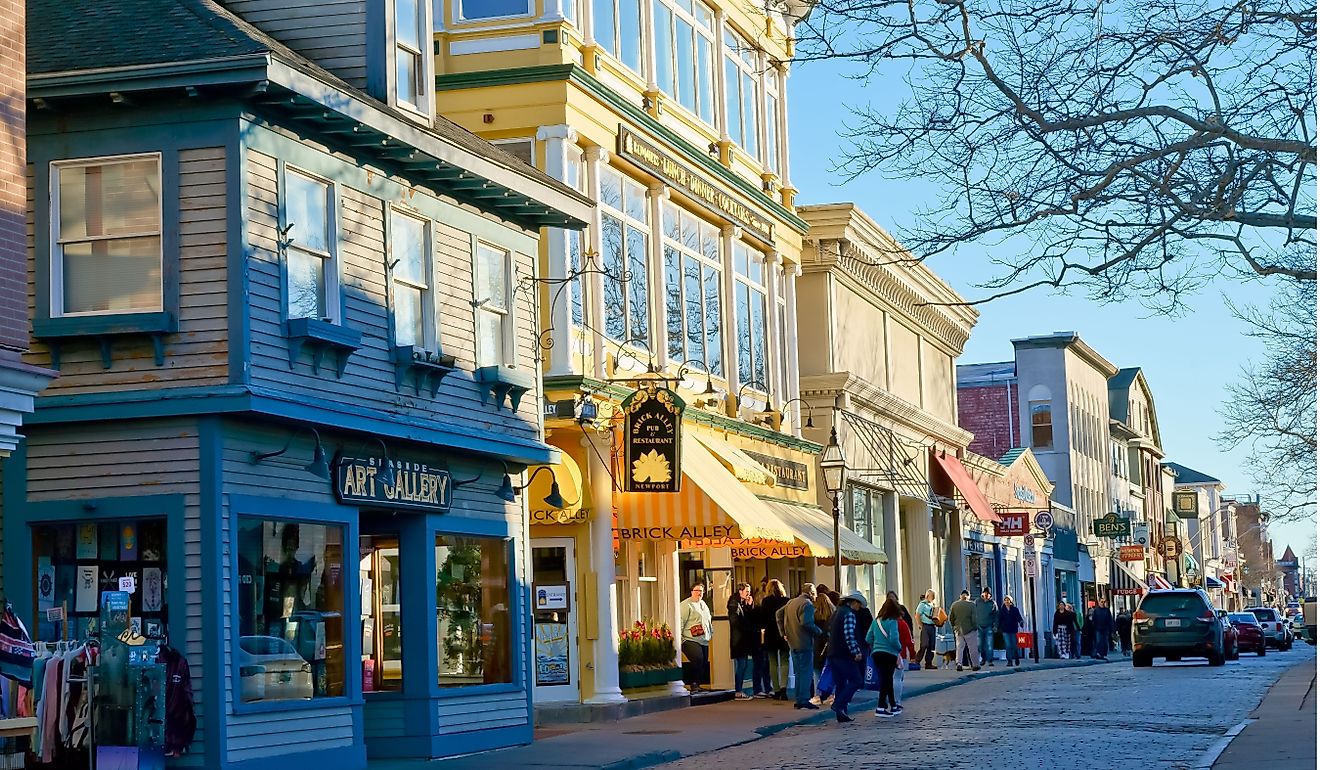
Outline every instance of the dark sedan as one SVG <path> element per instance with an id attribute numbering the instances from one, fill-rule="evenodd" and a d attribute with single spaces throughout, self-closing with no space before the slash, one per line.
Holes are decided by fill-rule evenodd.
<path id="1" fill-rule="evenodd" d="M 1267 644 L 1265 636 L 1260 627 L 1255 615 L 1248 612 L 1228 614 L 1228 621 L 1238 630 L 1238 644 L 1239 650 L 1246 650 L 1255 651 L 1258 656 L 1265 656 Z"/>

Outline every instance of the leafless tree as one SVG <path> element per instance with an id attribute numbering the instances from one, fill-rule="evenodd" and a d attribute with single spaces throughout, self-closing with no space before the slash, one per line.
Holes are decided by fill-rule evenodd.
<path id="1" fill-rule="evenodd" d="M 1222 275 L 1314 282 L 1316 213 L 1315 68 L 1316 7 L 1313 0 L 820 0 L 797 28 L 799 61 L 831 59 L 851 61 L 877 97 L 874 104 L 853 106 L 840 170 L 852 178 L 875 171 L 899 179 L 921 178 L 939 185 L 941 197 L 901 239 L 920 258 L 963 247 L 992 250 L 998 270 L 981 302 L 1039 287 L 1076 287 L 1103 301 L 1136 297 L 1158 311 L 1178 308 L 1182 297 Z M 900 76 L 906 84 L 897 102 L 885 103 Z"/>

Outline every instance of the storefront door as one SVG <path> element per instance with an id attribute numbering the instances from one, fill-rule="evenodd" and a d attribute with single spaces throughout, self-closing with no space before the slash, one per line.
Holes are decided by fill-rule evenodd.
<path id="1" fill-rule="evenodd" d="M 534 702 L 575 701 L 579 698 L 578 686 L 577 611 L 575 600 L 575 541 L 571 538 L 540 538 L 531 540 L 534 623 Z"/>

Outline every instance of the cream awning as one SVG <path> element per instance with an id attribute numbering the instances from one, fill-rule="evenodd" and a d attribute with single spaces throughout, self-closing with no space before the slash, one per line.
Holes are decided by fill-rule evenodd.
<path id="1" fill-rule="evenodd" d="M 739 480 L 773 487 L 777 483 L 774 474 L 731 443 L 711 435 L 697 434 L 698 440 Z"/>
<path id="2" fill-rule="evenodd" d="M 783 501 L 760 498 L 761 502 L 794 531 L 795 538 L 809 547 L 812 556 L 832 564 L 834 556 L 833 539 L 833 516 L 817 507 L 796 504 Z M 878 547 L 864 539 L 847 527 L 840 527 L 840 554 L 844 563 L 865 564 L 884 563 L 888 561 L 887 555 Z"/>
<path id="3" fill-rule="evenodd" d="M 678 493 L 618 493 L 616 497 L 619 535 L 621 539 L 666 540 L 690 540 L 706 538 L 756 538 L 793 543 L 795 532 L 750 491 L 692 434 L 684 434 L 681 440 L 681 469 L 684 477 Z"/>

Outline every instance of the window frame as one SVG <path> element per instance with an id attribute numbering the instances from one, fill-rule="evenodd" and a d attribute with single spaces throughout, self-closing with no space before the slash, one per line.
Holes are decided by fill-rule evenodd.
<path id="1" fill-rule="evenodd" d="M 606 275 L 601 276 L 602 295 L 606 305 L 605 310 L 606 318 L 601 331 L 605 338 L 618 343 L 627 343 L 640 338 L 650 349 L 656 333 L 650 314 L 650 307 L 654 294 L 651 278 L 651 243 L 655 236 L 650 219 L 650 199 L 647 188 L 618 169 L 602 165 L 599 171 L 601 190 L 605 187 L 604 177 L 611 176 L 619 181 L 619 208 L 605 202 L 603 194 L 596 204 L 601 211 L 601 269 L 608 273 L 611 267 L 605 240 L 605 218 L 612 218 L 619 221 L 622 241 L 622 272 L 628 273 L 631 279 L 645 281 L 645 306 L 642 310 L 647 324 L 646 335 L 637 334 L 633 322 L 634 310 L 630 296 L 631 281 L 626 282 L 619 278 L 624 332 L 618 339 L 608 331 L 610 310 L 606 296 L 605 284 L 613 279 Z M 639 272 L 631 269 L 632 252 L 628 245 L 630 230 L 640 232 L 646 240 L 641 249 L 645 268 Z M 646 204 L 642 207 L 646 219 L 637 219 L 628 212 L 629 187 L 641 195 Z"/>
<path id="2" fill-rule="evenodd" d="M 584 266 L 585 255 L 590 247 L 589 227 L 581 230 L 563 229 L 565 240 L 567 269 L 571 278 L 567 289 L 571 324 L 580 328 L 587 326 L 587 306 L 585 294 L 584 278 L 581 272 Z M 565 184 L 582 194 L 587 196 L 587 165 L 584 151 L 575 145 L 570 144 L 565 165 Z"/>
<path id="3" fill-rule="evenodd" d="M 734 330 L 736 344 L 738 381 L 745 386 L 750 386 L 755 391 L 768 395 L 774 384 L 765 381 L 771 377 L 769 354 L 769 317 L 770 309 L 767 275 L 769 267 L 764 254 L 755 248 L 740 241 L 733 241 L 729 260 L 732 264 Z M 761 380 L 756 379 L 757 364 L 754 345 L 756 331 L 752 299 L 753 293 L 761 299 L 763 323 L 760 328 L 761 360 L 763 368 Z M 751 276 L 739 271 L 738 263 L 740 250 L 745 252 L 748 260 L 757 259 L 761 270 L 761 281 L 758 285 Z M 742 368 L 741 334 L 738 325 L 744 322 L 748 325 L 748 342 L 749 374 L 745 377 Z M 739 287 L 746 287 L 748 294 L 747 314 L 745 319 L 739 307 Z"/>
<path id="4" fill-rule="evenodd" d="M 763 107 L 760 103 L 764 98 L 760 84 L 760 75 L 758 71 L 758 49 L 736 30 L 726 24 L 724 28 L 724 37 L 721 43 L 725 76 L 725 120 L 724 131 L 734 143 L 753 158 L 761 160 L 760 135 L 763 121 L 761 117 Z M 729 110 L 731 96 L 738 104 L 737 117 L 739 132 L 735 135 L 731 129 L 733 117 Z M 737 83 L 729 83 L 729 64 L 733 65 L 738 74 Z M 748 103 L 752 106 L 754 126 L 746 126 Z M 750 96 L 744 92 L 743 86 L 750 82 L 753 92 Z M 754 142 L 755 146 L 749 146 L 748 139 Z"/>
<path id="5" fill-rule="evenodd" d="M 472 242 L 473 296 L 472 300 L 474 340 L 473 352 L 475 365 L 478 369 L 486 367 L 495 367 L 500 370 L 517 368 L 517 358 L 514 349 L 516 343 L 515 330 L 515 294 L 513 285 L 516 272 L 516 253 L 507 247 L 501 246 L 474 236 Z M 484 282 L 479 279 L 482 274 L 481 255 L 482 248 L 502 255 L 504 279 L 505 309 L 492 308 L 484 298 L 477 296 Z M 493 314 L 501 317 L 501 359 L 494 362 L 482 359 L 481 333 L 481 320 L 484 314 Z"/>
<path id="6" fill-rule="evenodd" d="M 440 648 L 442 641 L 438 632 L 438 621 L 441 610 L 437 601 L 434 607 L 434 618 L 436 677 L 432 678 L 429 685 L 434 697 L 459 697 L 478 692 L 516 691 L 522 687 L 525 668 L 523 648 L 517 641 L 520 613 L 524 606 L 522 591 L 518 583 L 518 551 L 513 533 L 507 532 L 469 531 L 455 531 L 451 528 L 433 529 L 429 532 L 429 544 L 433 554 L 440 546 L 437 541 L 442 537 L 498 540 L 504 544 L 507 566 L 506 575 L 510 623 L 509 641 L 510 682 L 486 683 L 448 686 L 440 684 L 441 664 Z M 434 577 L 438 577 L 439 563 L 437 558 L 434 564 Z"/>
<path id="7" fill-rule="evenodd" d="M 645 0 L 589 0 L 589 10 L 592 20 L 592 35 L 594 44 L 626 69 L 639 77 L 647 77 L 646 39 L 651 33 L 647 18 L 646 8 L 648 4 Z M 635 38 L 636 51 L 631 53 L 635 53 L 637 60 L 635 66 L 626 59 L 624 45 L 629 38 L 625 33 L 621 8 L 624 3 L 636 4 L 637 20 L 637 34 Z M 612 7 L 609 45 L 604 45 L 599 32 L 597 9 L 601 4 L 608 4 Z"/>
<path id="8" fill-rule="evenodd" d="M 722 238 L 719 226 L 711 223 L 671 202 L 666 202 L 662 207 L 662 219 L 659 229 L 666 309 L 667 314 L 670 288 L 668 266 L 669 249 L 673 248 L 678 257 L 677 295 L 679 319 L 679 333 L 682 349 L 677 358 L 670 348 L 670 330 L 668 322 L 664 330 L 666 352 L 675 363 L 702 360 L 701 371 L 715 378 L 726 378 L 728 364 L 724 359 L 724 290 L 725 272 L 719 248 Z M 700 327 L 702 355 L 697 357 L 690 348 L 692 331 L 687 324 L 687 313 L 689 298 L 687 288 L 687 260 L 694 260 L 698 267 L 698 281 L 701 292 L 700 302 L 702 319 L 710 319 L 706 291 L 707 268 L 715 272 L 718 319 L 714 324 L 707 323 Z M 713 231 L 716 247 L 715 257 L 708 256 L 701 251 L 703 232 L 708 228 Z M 695 221 L 697 228 L 697 248 L 693 249 L 682 241 L 687 220 Z M 672 212 L 679 227 L 679 240 L 672 238 L 665 224 Z M 710 366 L 713 346 L 718 357 L 716 367 Z M 712 329 L 716 338 L 712 344 Z"/>
<path id="9" fill-rule="evenodd" d="M 454 23 L 473 22 L 484 22 L 520 18 L 532 15 L 534 11 L 534 0 L 524 0 L 525 11 L 495 16 L 482 16 L 470 17 L 465 15 L 465 7 L 468 2 L 480 2 L 480 0 L 458 0 L 455 4 L 453 15 Z M 567 4 L 571 5 L 575 0 L 567 0 Z M 426 2 L 431 0 L 420 0 Z"/>
<path id="10" fill-rule="evenodd" d="M 764 113 L 763 122 L 764 132 L 762 159 L 764 167 L 767 171 L 781 177 L 783 177 L 780 147 L 782 140 L 779 121 L 779 115 L 782 110 L 782 76 L 778 66 L 766 66 L 762 98 Z"/>
<path id="11" fill-rule="evenodd" d="M 386 18 L 387 32 L 386 48 L 388 52 L 385 68 L 388 97 L 388 103 L 429 123 L 434 117 L 434 89 L 430 87 L 434 81 L 434 64 L 432 52 L 431 0 L 416 0 L 419 49 L 413 49 L 402 42 L 399 35 L 398 0 L 392 0 L 388 5 Z M 401 96 L 398 78 L 398 58 L 401 50 L 415 56 L 418 65 L 417 83 L 420 93 L 412 94 L 410 99 L 406 100 Z"/>
<path id="12" fill-rule="evenodd" d="M 288 175 L 292 173 L 325 186 L 327 191 L 326 214 L 328 252 L 322 253 L 298 246 L 296 233 L 292 243 L 281 243 L 280 252 L 282 316 L 284 321 L 309 317 L 290 315 L 289 250 L 293 249 L 325 260 L 323 267 L 325 302 L 324 315 L 314 320 L 336 325 L 342 325 L 341 271 L 340 256 L 340 229 L 342 198 L 338 182 L 293 164 L 280 160 L 278 170 L 278 185 L 277 198 L 279 230 L 288 233 Z"/>
<path id="13" fill-rule="evenodd" d="M 678 107 L 707 125 L 714 127 L 717 119 L 719 50 L 720 46 L 718 19 L 714 10 L 701 0 L 691 0 L 692 7 L 703 9 L 709 16 L 709 25 L 703 27 L 696 12 L 689 12 L 674 0 L 651 0 L 651 21 L 650 38 L 654 47 L 655 71 L 651 76 L 661 93 L 668 97 L 668 103 Z M 679 61 L 682 54 L 678 49 L 677 23 L 680 19 L 692 29 L 691 52 L 693 104 L 688 105 L 683 102 Z M 701 83 L 702 75 L 698 53 L 702 38 L 708 43 L 707 91 L 704 104 Z M 662 5 L 670 15 L 668 38 L 662 47 L 659 39 L 660 31 L 656 11 Z M 660 83 L 660 57 L 668 55 L 668 74 L 672 83 Z"/>
<path id="14" fill-rule="evenodd" d="M 391 339 L 395 346 L 407 344 L 400 341 L 398 331 L 398 302 L 397 289 L 400 282 L 408 288 L 421 291 L 420 309 L 421 313 L 422 340 L 412 342 L 412 346 L 428 352 L 439 353 L 440 347 L 436 301 L 434 259 L 434 239 L 433 220 L 419 212 L 394 204 L 388 204 L 387 253 L 391 267 L 388 272 L 390 297 L 390 319 Z M 406 279 L 400 279 L 394 267 L 399 262 L 394 257 L 396 217 L 411 219 L 422 225 L 422 267 L 424 284 L 419 286 Z"/>
<path id="15" fill-rule="evenodd" d="M 158 314 L 168 311 L 166 264 L 165 255 L 167 243 L 165 220 L 166 209 L 165 162 L 163 152 L 150 152 L 115 154 L 53 160 L 49 163 L 48 174 L 49 252 L 47 256 L 47 267 L 49 276 L 47 316 L 52 319 L 84 319 L 111 316 L 128 316 Z M 158 195 L 156 209 L 158 231 L 154 234 L 159 240 L 160 290 L 158 307 L 112 311 L 66 312 L 64 289 L 64 241 L 61 237 L 60 211 L 60 172 L 62 168 L 96 166 L 135 161 L 145 159 L 155 160 Z M 134 233 L 109 237 L 71 239 L 66 242 L 83 242 L 129 238 L 151 237 L 150 234 Z"/>
<path id="16" fill-rule="evenodd" d="M 1052 402 L 1048 400 L 1028 401 L 1029 426 L 1031 433 L 1031 449 L 1054 450 L 1054 430 Z M 1049 428 L 1049 442 L 1044 444 L 1038 444 L 1036 434 L 1038 428 Z M 1042 411 L 1049 416 L 1048 424 L 1037 424 L 1036 415 L 1038 411 Z M 1043 410 L 1038 410 L 1040 406 Z"/>

